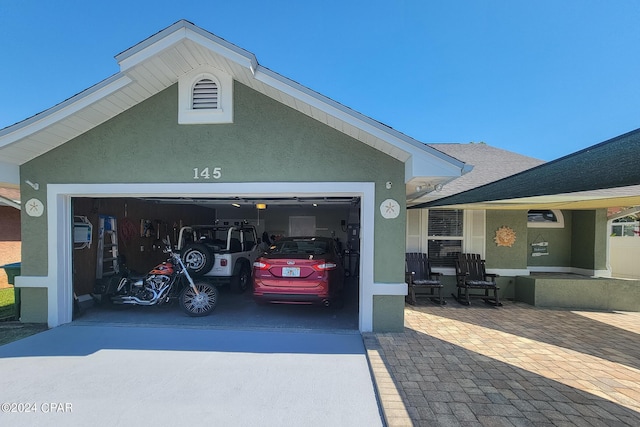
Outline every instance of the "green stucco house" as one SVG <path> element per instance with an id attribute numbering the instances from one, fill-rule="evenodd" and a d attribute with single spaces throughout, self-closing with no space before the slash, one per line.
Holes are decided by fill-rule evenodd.
<path id="1" fill-rule="evenodd" d="M 637 174 L 638 130 L 550 163 L 480 144 L 424 144 L 261 66 L 254 55 L 184 20 L 174 24 L 116 56 L 120 72 L 39 114 L 0 131 L 0 188 L 20 190 L 22 255 L 21 274 L 15 281 L 21 292 L 21 322 L 45 322 L 52 327 L 73 321 L 74 297 L 91 294 L 96 278 L 97 251 L 95 237 L 86 239 L 85 224 L 93 224 L 93 237 L 101 214 L 117 218 L 121 240 L 120 253 L 141 272 L 163 260 L 157 241 L 163 234 L 174 238 L 181 224 L 246 221 L 255 225 L 260 234 L 290 235 L 298 230 L 337 238 L 348 251 L 348 270 L 358 279 L 357 302 L 358 329 L 363 332 L 401 331 L 404 326 L 406 252 L 427 252 L 436 270 L 443 273 L 446 293 L 456 291 L 452 257 L 461 252 L 481 254 L 490 272 L 498 273 L 502 297 L 535 305 L 632 310 L 640 311 L 640 295 L 634 282 L 581 280 L 608 276 L 608 207 L 640 205 Z M 506 245 L 496 240 L 496 231 L 508 229 L 514 238 Z M 155 224 L 154 234 L 140 233 L 140 223 Z"/>
<path id="2" fill-rule="evenodd" d="M 416 183 L 433 188 L 458 177 L 469 169 L 463 162 L 381 124 L 259 65 L 254 55 L 186 21 L 178 22 L 116 56 L 121 71 L 50 109 L 0 131 L 0 184 L 20 189 L 22 204 L 22 274 L 15 280 L 22 297 L 22 322 L 46 322 L 52 327 L 72 321 L 73 297 L 91 292 L 95 274 L 95 244 L 78 250 L 76 224 L 83 217 L 96 226 L 98 215 L 113 215 L 130 231 L 143 219 L 156 221 L 163 233 L 171 234 L 178 225 L 198 222 L 250 220 L 263 232 L 287 234 L 296 220 L 312 218 L 311 231 L 340 239 L 358 257 L 354 272 L 359 276 L 358 321 L 360 331 L 402 330 L 405 289 L 404 276 L 404 254 L 406 246 L 406 194 Z M 126 246 L 128 262 L 142 271 L 161 257 L 152 243 L 131 232 Z M 255 209 L 256 202 L 270 205 L 262 214 Z"/>

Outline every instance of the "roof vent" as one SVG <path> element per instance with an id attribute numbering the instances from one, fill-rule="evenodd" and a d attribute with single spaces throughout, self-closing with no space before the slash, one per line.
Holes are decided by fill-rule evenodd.
<path id="1" fill-rule="evenodd" d="M 218 109 L 218 86 L 212 79 L 202 79 L 196 83 L 193 89 L 192 105 L 192 109 Z"/>

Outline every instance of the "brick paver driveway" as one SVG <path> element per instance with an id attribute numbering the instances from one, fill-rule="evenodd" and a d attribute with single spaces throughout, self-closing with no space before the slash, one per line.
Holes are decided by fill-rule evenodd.
<path id="1" fill-rule="evenodd" d="M 576 425 L 589 426 L 640 425 L 640 313 L 616 312 L 594 312 L 540 309 L 524 304 L 508 302 L 498 309 L 478 302 L 469 308 L 451 301 L 444 307 L 428 304 L 405 308 L 405 332 L 399 333 L 365 334 L 365 341 L 387 422 L 391 426 L 409 425 L 548 426 Z"/>

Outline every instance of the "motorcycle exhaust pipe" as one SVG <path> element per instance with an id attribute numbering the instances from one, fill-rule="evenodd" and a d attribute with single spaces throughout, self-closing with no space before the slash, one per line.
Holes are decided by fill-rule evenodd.
<path id="1" fill-rule="evenodd" d="M 154 299 L 146 301 L 145 300 L 141 300 L 135 297 L 128 296 L 126 297 L 120 297 L 112 298 L 112 302 L 115 304 L 123 304 L 142 305 L 144 306 L 151 305 L 155 304 L 156 300 Z"/>

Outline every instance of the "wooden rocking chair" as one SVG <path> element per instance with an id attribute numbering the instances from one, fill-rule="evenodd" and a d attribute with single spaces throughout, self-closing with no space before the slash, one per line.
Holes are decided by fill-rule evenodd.
<path id="1" fill-rule="evenodd" d="M 442 305 L 446 304 L 442 295 L 442 290 L 443 286 L 440 280 L 441 273 L 432 272 L 427 255 L 423 253 L 406 253 L 405 275 L 405 279 L 408 285 L 408 294 L 406 298 L 406 303 L 416 306 L 418 297 L 425 296 L 435 303 Z M 422 293 L 421 290 L 429 290 L 429 293 Z"/>
<path id="2" fill-rule="evenodd" d="M 461 253 L 455 261 L 456 268 L 457 290 L 457 295 L 452 294 L 455 299 L 460 303 L 466 305 L 470 305 L 470 298 L 478 298 L 482 299 L 487 303 L 497 306 L 501 306 L 498 294 L 499 288 L 496 283 L 496 279 L 499 275 L 486 273 L 485 268 L 485 260 L 482 260 L 479 254 L 465 254 Z M 476 289 L 483 290 L 483 293 L 470 293 L 471 289 Z M 493 291 L 493 298 L 488 294 Z"/>

